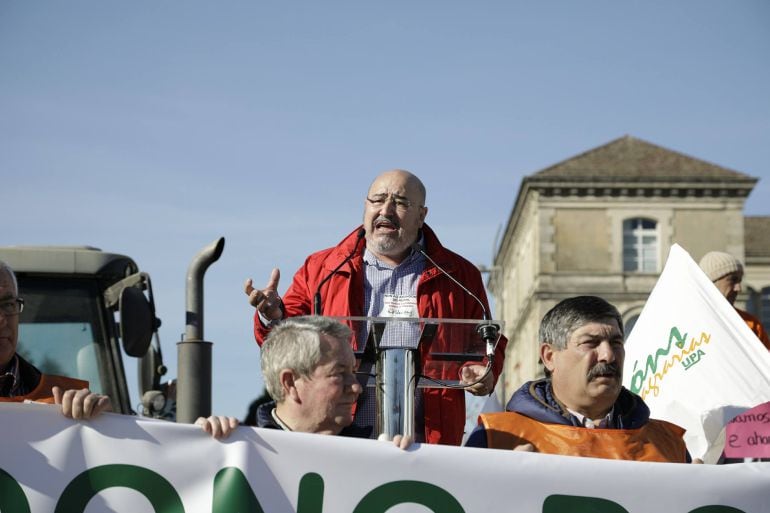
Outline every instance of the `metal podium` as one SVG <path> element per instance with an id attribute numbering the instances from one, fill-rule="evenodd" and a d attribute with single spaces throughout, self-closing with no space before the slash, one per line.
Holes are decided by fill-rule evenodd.
<path id="1" fill-rule="evenodd" d="M 456 319 L 378 317 L 333 317 L 338 321 L 349 326 L 353 332 L 352 346 L 357 357 L 359 381 L 367 388 L 376 390 L 376 413 L 375 434 L 415 436 L 415 389 L 420 388 L 465 388 L 460 381 L 460 373 L 463 366 L 470 364 L 486 364 L 490 373 L 492 367 L 487 354 L 493 352 L 502 331 L 501 321 Z"/>

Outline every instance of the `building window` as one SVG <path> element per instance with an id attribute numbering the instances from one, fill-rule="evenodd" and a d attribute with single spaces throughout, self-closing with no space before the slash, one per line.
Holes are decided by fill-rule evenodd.
<path id="1" fill-rule="evenodd" d="M 658 273 L 658 241 L 657 222 L 651 219 L 635 218 L 624 220 L 623 225 L 623 272 Z"/>

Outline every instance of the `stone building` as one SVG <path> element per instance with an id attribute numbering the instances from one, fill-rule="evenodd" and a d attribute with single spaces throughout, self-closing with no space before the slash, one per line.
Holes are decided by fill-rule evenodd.
<path id="1" fill-rule="evenodd" d="M 758 313 L 764 305 L 765 323 L 770 319 L 770 217 L 743 217 L 744 204 L 758 179 L 628 136 L 623 137 L 525 177 L 502 236 L 489 279 L 489 288 L 495 299 L 495 317 L 505 322 L 504 331 L 509 340 L 503 377 L 498 387 L 499 397 L 505 401 L 522 382 L 543 375 L 538 355 L 537 329 L 544 314 L 560 300 L 578 294 L 600 295 L 618 307 L 629 332 L 664 266 L 670 245 L 677 242 L 697 261 L 709 250 L 727 251 L 746 262 L 745 289 L 738 302 Z"/>

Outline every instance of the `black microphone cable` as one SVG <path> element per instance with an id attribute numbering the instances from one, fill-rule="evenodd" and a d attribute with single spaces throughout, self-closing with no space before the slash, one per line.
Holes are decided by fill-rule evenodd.
<path id="1" fill-rule="evenodd" d="M 331 279 L 331 277 L 339 271 L 343 265 L 350 261 L 355 254 L 361 241 L 364 237 L 366 233 L 365 229 L 363 227 L 358 230 L 355 244 L 349 255 L 319 283 L 317 290 L 314 296 L 314 315 L 322 315 L 321 298 L 321 289 L 324 284 Z"/>
<path id="2" fill-rule="evenodd" d="M 482 311 L 482 316 L 483 322 L 477 326 L 477 331 L 486 343 L 487 363 L 484 374 L 478 379 L 470 384 L 460 385 L 454 385 L 423 375 L 424 379 L 448 388 L 459 389 L 467 389 L 485 380 L 492 370 L 494 359 L 494 351 L 500 337 L 499 330 L 499 326 L 490 322 L 488 312 L 482 301 L 466 287 L 434 261 L 427 253 L 419 243 L 415 242 L 411 246 L 413 250 L 418 252 L 422 255 L 444 275 L 447 277 L 467 294 L 480 304 Z"/>

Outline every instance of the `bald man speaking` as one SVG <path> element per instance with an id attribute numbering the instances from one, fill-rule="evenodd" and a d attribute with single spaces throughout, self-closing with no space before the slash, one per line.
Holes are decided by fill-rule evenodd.
<path id="1" fill-rule="evenodd" d="M 428 211 L 425 186 L 417 176 L 405 170 L 390 170 L 374 178 L 364 200 L 363 224 L 355 229 L 335 246 L 310 255 L 296 273 L 290 286 L 282 298 L 277 292 L 281 272 L 274 269 L 264 289 L 255 289 L 251 279 L 246 281 L 245 291 L 256 310 L 254 317 L 255 337 L 260 346 L 272 327 L 283 318 L 316 313 L 332 316 L 360 316 L 381 317 L 386 310 L 393 311 L 395 304 L 402 317 L 458 319 L 483 319 L 489 308 L 480 272 L 472 263 L 442 246 L 435 233 L 425 222 Z M 460 445 L 465 421 L 465 403 L 462 389 L 418 389 L 416 396 L 415 433 L 417 442 Z M 473 395 L 485 395 L 491 393 L 502 368 L 506 339 L 501 336 L 495 351 L 493 370 L 483 380 L 484 364 L 464 364 L 457 378 L 466 384 L 476 383 L 468 389 Z M 363 401 L 356 410 L 356 423 L 363 426 L 373 425 L 376 410 L 374 394 L 366 389 Z M 440 337 L 432 342 L 432 352 L 453 352 L 439 346 L 449 343 Z M 449 274 L 480 300 L 475 299 L 443 272 Z M 418 348 L 422 365 L 428 357 Z"/>

